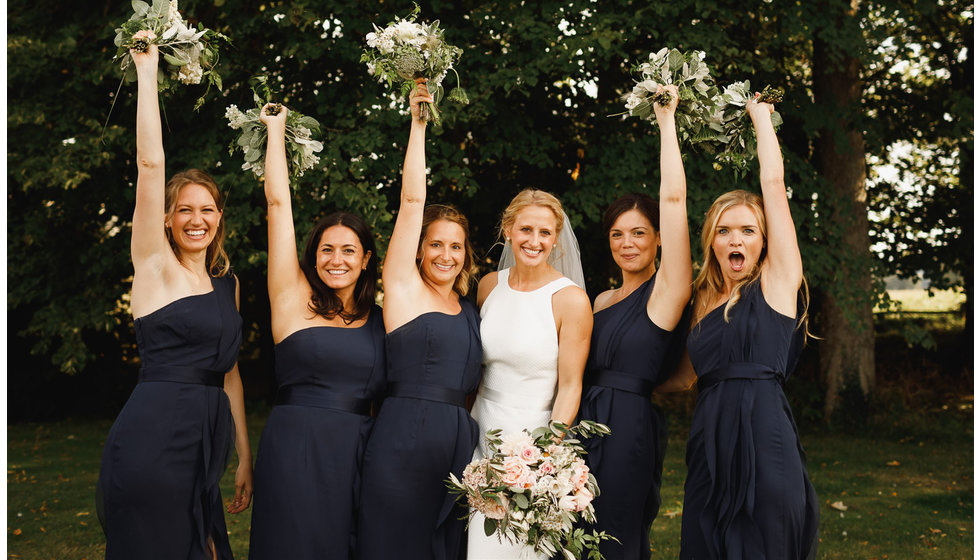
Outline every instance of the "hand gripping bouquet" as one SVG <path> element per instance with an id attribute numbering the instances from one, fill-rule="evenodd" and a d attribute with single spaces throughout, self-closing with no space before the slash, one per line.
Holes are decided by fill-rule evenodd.
<path id="1" fill-rule="evenodd" d="M 551 557 L 559 553 L 569 560 L 580 558 L 602 559 L 598 546 L 601 540 L 616 539 L 606 533 L 586 532 L 579 522 L 595 523 L 595 513 L 591 502 L 599 493 L 599 488 L 583 459 L 585 451 L 580 442 L 572 436 L 597 437 L 610 434 L 608 426 L 589 421 L 571 427 L 552 421 L 549 426 L 500 436 L 500 430 L 490 430 L 486 435 L 490 456 L 471 462 L 464 470 L 462 480 L 451 474 L 447 483 L 451 492 L 457 494 L 457 500 L 485 515 L 484 530 L 488 537 L 494 533 L 510 542 L 526 544 L 537 553 Z"/>
<path id="2" fill-rule="evenodd" d="M 436 106 L 444 94 L 442 83 L 448 72 L 452 71 L 456 77 L 457 87 L 450 92 L 449 99 L 460 104 L 468 104 L 468 99 L 464 91 L 459 86 L 459 76 L 454 67 L 463 50 L 445 42 L 438 20 L 431 23 L 415 22 L 420 10 L 417 3 L 412 13 L 405 19 L 397 18 L 383 29 L 374 26 L 374 31 L 366 35 L 367 49 L 363 51 L 360 61 L 367 63 L 368 72 L 391 89 L 398 82 L 401 95 L 406 95 L 415 87 L 416 83 L 424 80 L 428 81 L 428 88 L 436 103 L 423 103 L 421 116 L 425 121 L 440 124 L 440 113 Z"/>
<path id="3" fill-rule="evenodd" d="M 240 149 L 244 154 L 245 162 L 242 166 L 242 170 L 251 170 L 256 177 L 260 177 L 264 174 L 266 149 L 268 130 L 260 118 L 262 107 L 271 102 L 272 94 L 265 75 L 252 78 L 253 88 L 253 97 L 257 106 L 242 113 L 235 104 L 228 107 L 225 114 L 231 128 L 242 131 L 229 147 L 229 154 L 233 154 L 236 149 Z M 302 176 L 306 170 L 311 168 L 320 160 L 316 154 L 323 149 L 322 143 L 311 138 L 315 133 L 319 133 L 320 125 L 317 120 L 290 109 L 286 119 L 286 131 L 285 135 L 287 163 L 291 177 Z M 278 113 L 283 107 L 277 103 L 270 112 Z"/>
<path id="4" fill-rule="evenodd" d="M 754 129 L 745 106 L 758 96 L 758 101 L 773 104 L 780 102 L 783 95 L 782 91 L 767 85 L 759 95 L 752 92 L 750 81 L 736 82 L 724 88 L 716 100 L 716 111 L 713 118 L 720 133 L 717 139 L 721 146 L 716 156 L 715 169 L 721 169 L 722 165 L 729 165 L 735 170 L 736 176 L 744 176 L 748 165 L 757 155 Z M 779 113 L 774 111 L 770 117 L 776 130 L 782 125 L 782 119 Z"/>
<path id="5" fill-rule="evenodd" d="M 715 140 L 719 132 L 711 127 L 715 101 L 718 91 L 708 66 L 703 60 L 705 53 L 697 50 L 685 52 L 665 47 L 656 53 L 650 53 L 648 61 L 636 66 L 641 78 L 624 100 L 628 115 L 651 121 L 657 120 L 652 103 L 668 105 L 670 93 L 664 92 L 657 94 L 658 86 L 677 85 L 679 101 L 675 115 L 679 141 L 694 144 Z"/>
<path id="6" fill-rule="evenodd" d="M 133 15 L 116 30 L 115 44 L 118 48 L 114 59 L 120 61 L 124 83 L 137 80 L 129 49 L 144 53 L 151 43 L 156 44 L 167 66 L 161 65 L 158 78 L 160 91 L 175 91 L 179 84 L 198 84 L 206 78 L 208 86 L 204 94 L 197 101 L 193 109 L 197 109 L 203 104 L 212 84 L 220 90 L 222 86 L 221 78 L 215 69 L 219 58 L 219 46 L 230 41 L 225 35 L 206 28 L 200 23 L 196 29 L 188 25 L 179 12 L 177 0 L 152 0 L 152 4 L 139 0 L 132 0 Z"/>

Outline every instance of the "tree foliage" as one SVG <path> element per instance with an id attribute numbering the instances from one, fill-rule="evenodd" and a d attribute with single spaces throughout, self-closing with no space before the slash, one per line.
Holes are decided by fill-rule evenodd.
<path id="1" fill-rule="evenodd" d="M 812 162 L 813 142 L 830 117 L 814 104 L 812 52 L 814 33 L 834 33 L 824 14 L 805 1 L 640 2 L 633 0 L 489 0 L 478 2 L 421 1 L 423 19 L 439 19 L 449 41 L 465 50 L 458 67 L 472 103 L 444 106 L 442 127 L 431 131 L 428 142 L 429 200 L 458 204 L 470 219 L 481 266 L 489 270 L 499 256 L 496 227 L 500 212 L 518 190 L 535 185 L 561 197 L 580 238 L 590 292 L 597 293 L 615 278 L 599 223 L 606 204 L 631 190 L 656 194 L 659 181 L 657 136 L 649 123 L 609 115 L 623 112 L 622 96 L 632 88 L 630 67 L 665 46 L 706 51 L 718 84 L 748 79 L 759 88 L 767 83 L 785 90 L 780 134 L 791 200 L 810 285 L 818 290 L 832 285 L 843 255 L 827 240 L 838 239 L 849 224 L 830 221 L 833 195 Z M 128 4 L 12 0 L 8 5 L 8 323 L 11 359 L 33 352 L 66 373 L 113 365 L 105 346 L 118 345 L 125 360 L 136 358 L 126 297 L 132 272 L 128 245 L 135 183 L 135 87 L 119 86 L 119 70 L 111 63 L 113 28 L 128 17 Z M 235 134 L 223 117 L 226 105 L 251 106 L 250 77 L 266 73 L 286 104 L 322 123 L 324 147 L 319 166 L 293 182 L 294 210 L 300 244 L 316 218 L 338 207 L 359 213 L 373 226 L 383 252 L 398 203 L 401 164 L 408 133 L 405 99 L 386 94 L 358 60 L 371 25 L 411 11 L 411 2 L 181 0 L 183 16 L 231 37 L 232 45 L 222 57 L 223 90 L 195 113 L 191 108 L 200 91 L 190 87 L 163 99 L 168 172 L 196 166 L 212 174 L 226 194 L 227 246 L 240 281 L 247 341 L 241 357 L 263 375 L 270 375 L 272 354 L 265 281 L 266 239 L 262 186 L 226 148 Z M 932 5 L 914 0 L 884 0 L 862 7 L 860 56 L 867 69 L 864 118 L 852 124 L 867 131 L 871 155 L 880 158 L 898 141 L 929 147 L 937 156 L 906 164 L 922 188 L 916 195 L 929 214 L 917 215 L 908 203 L 874 227 L 876 240 L 900 230 L 907 239 L 941 224 L 942 236 L 885 250 L 888 272 L 968 270 L 963 233 L 972 221 L 964 164 L 972 161 L 972 10 L 959 0 Z M 730 171 L 713 169 L 711 155 L 689 150 L 685 154 L 692 236 L 696 242 L 702 215 L 716 195 L 736 187 L 758 189 L 756 169 L 737 181 Z M 895 200 L 895 186 L 879 180 L 873 187 L 872 208 L 880 213 Z M 929 71 L 915 75 L 892 71 L 897 60 L 912 60 Z M 113 100 L 116 106 L 106 128 L 102 128 Z"/>

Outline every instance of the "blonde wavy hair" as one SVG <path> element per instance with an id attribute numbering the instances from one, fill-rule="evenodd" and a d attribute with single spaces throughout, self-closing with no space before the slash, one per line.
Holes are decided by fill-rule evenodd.
<path id="1" fill-rule="evenodd" d="M 751 210 L 757 219 L 763 240 L 763 247 L 758 260 L 747 276 L 735 285 L 725 306 L 723 314 L 725 322 L 729 322 L 729 311 L 740 299 L 743 288 L 760 277 L 762 264 L 767 254 L 767 227 L 762 197 L 755 193 L 740 189 L 727 192 L 719 196 L 707 211 L 701 233 L 701 248 L 704 256 L 698 274 L 693 284 L 693 291 L 696 298 L 703 291 L 707 293 L 722 293 L 725 285 L 721 265 L 714 253 L 712 245 L 720 218 L 728 209 L 739 206 L 745 206 Z M 807 336 L 812 337 L 807 328 L 807 314 L 809 299 L 808 285 L 804 276 L 800 289 L 803 305 L 803 309 L 798 325 L 804 328 Z M 695 318 L 697 322 L 704 318 L 704 309 L 695 311 Z M 702 307 L 706 309 L 708 302 L 707 298 L 702 298 Z"/>
<path id="2" fill-rule="evenodd" d="M 529 206 L 539 206 L 547 208 L 554 214 L 556 223 L 554 238 L 557 239 L 563 227 L 564 217 L 562 204 L 553 194 L 537 189 L 529 188 L 523 190 L 515 196 L 503 212 L 498 230 L 498 235 L 504 238 L 504 232 L 510 229 L 516 220 L 516 215 Z"/>
<path id="3" fill-rule="evenodd" d="M 443 220 L 459 225 L 464 231 L 464 260 L 463 265 L 453 284 L 453 289 L 461 296 L 466 296 L 477 271 L 475 264 L 474 250 L 471 244 L 468 219 L 454 206 L 443 204 L 434 204 L 424 207 L 423 218 L 416 259 L 416 265 L 420 267 L 421 261 L 423 244 L 425 240 L 429 226 L 436 221 Z"/>
<path id="4" fill-rule="evenodd" d="M 170 222 L 175 215 L 178 196 L 181 189 L 190 184 L 197 184 L 202 186 L 211 194 L 219 211 L 222 215 L 218 222 L 217 230 L 213 239 L 206 251 L 206 260 L 209 274 L 216 277 L 222 277 L 229 273 L 231 267 L 229 258 L 224 248 L 225 231 L 223 214 L 224 200 L 216 183 L 210 175 L 198 169 L 190 169 L 173 175 L 165 186 L 165 198 L 166 222 Z M 180 261 L 180 250 L 173 236 L 171 228 L 167 227 L 165 231 L 170 247 Z"/>

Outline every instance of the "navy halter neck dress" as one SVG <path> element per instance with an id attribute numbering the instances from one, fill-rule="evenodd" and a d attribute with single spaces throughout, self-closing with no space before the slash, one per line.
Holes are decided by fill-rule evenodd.
<path id="1" fill-rule="evenodd" d="M 478 426 L 465 408 L 466 395 L 476 390 L 480 379 L 482 356 L 478 313 L 474 304 L 460 298 L 461 312 L 455 316 L 434 312 L 425 313 L 387 334 L 388 392 L 370 436 L 364 458 L 357 540 L 357 558 L 364 560 L 456 560 L 465 554 L 464 532 L 466 509 L 457 505 L 446 484 L 450 471 L 460 477 L 478 442 Z"/>
<path id="2" fill-rule="evenodd" d="M 783 388 L 801 353 L 804 334 L 797 319 L 780 314 L 768 306 L 758 280 L 743 287 L 741 299 L 730 309 L 728 323 L 724 318 L 724 305 L 710 312 L 689 332 L 687 346 L 690 358 L 698 377 L 699 391 L 687 447 L 687 474 L 682 524 L 681 559 L 770 560 L 796 560 L 814 558 L 816 553 L 819 504 L 805 467 L 805 456 Z"/>
<path id="3" fill-rule="evenodd" d="M 232 559 L 219 485 L 234 438 L 233 423 L 228 399 L 223 389 L 224 375 L 235 366 L 241 340 L 241 319 L 235 304 L 236 279 L 231 275 L 212 279 L 213 292 L 182 298 L 134 321 L 142 366 L 138 383 L 112 427 L 104 446 L 98 489 L 98 509 L 107 541 L 106 558 L 125 560 L 207 560 L 212 539 L 219 559 Z"/>
<path id="4" fill-rule="evenodd" d="M 597 481 L 601 493 L 593 502 L 597 520 L 594 528 L 616 537 L 620 542 L 606 540 L 599 545 L 605 560 L 623 559 L 648 560 L 650 556 L 649 531 L 661 505 L 660 490 L 667 437 L 666 420 L 661 410 L 651 402 L 652 388 L 662 383 L 671 372 L 666 363 L 672 355 L 672 345 L 678 343 L 676 331 L 666 331 L 652 322 L 647 312 L 647 303 L 655 282 L 654 276 L 621 301 L 595 314 L 585 385 L 579 416 L 580 420 L 591 420 L 610 426 L 611 435 L 585 440 L 586 462 Z"/>
<path id="5" fill-rule="evenodd" d="M 276 375 L 279 386 L 276 403 L 265 426 L 257 452 L 249 556 L 253 560 L 349 558 L 352 553 L 361 458 L 373 421 L 370 416 L 371 401 L 380 395 L 385 383 L 384 327 L 381 308 L 374 305 L 364 325 L 357 328 L 318 326 L 302 329 L 289 335 L 276 346 Z"/>

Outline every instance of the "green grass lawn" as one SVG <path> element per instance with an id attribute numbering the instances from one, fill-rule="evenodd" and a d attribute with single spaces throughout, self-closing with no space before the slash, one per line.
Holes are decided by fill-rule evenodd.
<path id="1" fill-rule="evenodd" d="M 962 433 L 939 440 L 820 434 L 803 434 L 803 443 L 809 455 L 808 467 L 821 504 L 820 559 L 973 559 L 973 506 L 972 433 Z M 8 425 L 7 526 L 8 559 L 74 560 L 103 558 L 104 542 L 94 506 L 94 493 L 103 443 L 111 422 L 80 420 L 59 422 Z M 663 506 L 653 529 L 651 559 L 678 558 L 685 470 L 683 421 L 675 418 L 664 473 Z M 237 516 L 226 516 L 235 557 L 246 559 L 250 510 Z M 252 448 L 256 447 L 267 410 L 249 415 Z M 221 485 L 226 501 L 232 494 L 234 460 Z M 831 507 L 836 501 L 847 508 L 845 512 Z"/>

